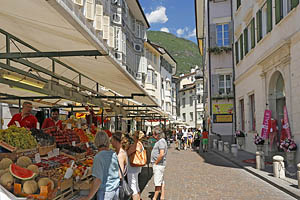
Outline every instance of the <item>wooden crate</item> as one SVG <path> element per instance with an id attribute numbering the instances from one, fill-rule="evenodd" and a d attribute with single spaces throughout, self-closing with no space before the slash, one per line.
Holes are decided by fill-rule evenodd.
<path id="1" fill-rule="evenodd" d="M 73 188 L 70 188 L 65 190 L 61 192 L 58 192 L 56 196 L 57 197 L 55 197 L 51 200 L 66 200 L 71 198 L 74 194 Z"/>
<path id="2" fill-rule="evenodd" d="M 56 148 L 56 143 L 52 144 L 54 145 L 46 146 L 41 146 L 43 147 L 39 146 L 38 149 L 39 153 L 41 156 L 49 154 L 47 153 L 49 152 Z"/>
<path id="3" fill-rule="evenodd" d="M 18 150 L 15 152 L 17 156 L 17 158 L 21 157 L 22 156 L 26 156 L 32 158 L 34 158 L 36 153 L 38 153 L 38 148 L 34 148 L 32 149 Z"/>

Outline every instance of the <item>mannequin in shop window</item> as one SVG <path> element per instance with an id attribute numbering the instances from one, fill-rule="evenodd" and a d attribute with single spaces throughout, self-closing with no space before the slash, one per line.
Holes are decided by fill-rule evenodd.
<path id="1" fill-rule="evenodd" d="M 278 128 L 276 119 L 271 118 L 269 121 L 268 128 L 269 138 L 270 144 L 270 148 L 272 152 L 273 149 L 273 144 L 276 143 L 277 140 Z"/>

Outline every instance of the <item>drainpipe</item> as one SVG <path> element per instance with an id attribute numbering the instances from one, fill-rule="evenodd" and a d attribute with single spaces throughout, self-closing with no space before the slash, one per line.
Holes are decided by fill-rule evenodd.
<path id="1" fill-rule="evenodd" d="M 234 107 L 234 116 L 233 121 L 234 119 L 234 124 L 232 126 L 232 143 L 233 143 L 234 136 L 234 132 L 235 132 L 237 128 L 236 117 L 236 96 L 235 83 L 235 70 L 234 53 L 234 24 L 233 15 L 232 0 L 230 1 L 231 13 L 232 30 L 232 69 L 233 73 L 232 78 L 233 82 L 232 83 L 233 89 L 233 93 L 234 101 L 233 99 Z M 235 53 L 237 53 L 236 51 Z"/>
<path id="2" fill-rule="evenodd" d="M 208 69 L 209 67 L 209 95 L 210 111 L 210 115 L 211 127 L 211 131 L 212 129 L 213 124 L 212 121 L 213 121 L 212 116 L 212 88 L 211 84 L 212 86 L 211 75 L 211 55 L 209 51 L 208 53 L 208 57 L 209 61 L 208 59 L 209 64 Z M 208 18 L 207 16 L 208 20 L 208 38 L 207 36 L 208 44 L 208 49 L 210 49 L 210 5 L 209 7 L 210 1 L 207 1 L 207 10 Z"/>

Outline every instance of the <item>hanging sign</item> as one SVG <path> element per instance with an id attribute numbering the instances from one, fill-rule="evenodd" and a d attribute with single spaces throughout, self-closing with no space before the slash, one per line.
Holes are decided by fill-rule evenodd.
<path id="1" fill-rule="evenodd" d="M 287 109 L 285 105 L 284 108 L 284 119 L 283 117 L 284 124 L 282 128 L 285 129 L 286 133 L 287 133 L 288 139 L 291 139 L 291 133 L 289 124 L 288 115 Z"/>
<path id="2" fill-rule="evenodd" d="M 268 125 L 272 115 L 272 111 L 270 110 L 265 110 L 264 115 L 263 123 L 262 127 L 261 136 L 262 138 L 266 139 L 268 135 Z"/>

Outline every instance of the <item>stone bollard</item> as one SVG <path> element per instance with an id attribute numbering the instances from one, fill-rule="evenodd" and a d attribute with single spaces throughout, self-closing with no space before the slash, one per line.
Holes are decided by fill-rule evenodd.
<path id="1" fill-rule="evenodd" d="M 218 140 L 217 139 L 213 139 L 213 149 L 216 150 L 217 150 Z"/>
<path id="2" fill-rule="evenodd" d="M 282 156 L 275 155 L 277 156 L 273 156 L 273 169 L 274 177 L 281 178 L 285 178 L 285 172 L 284 161 L 283 163 L 284 159 Z"/>
<path id="3" fill-rule="evenodd" d="M 230 152 L 229 143 L 230 142 L 224 142 L 224 151 L 225 153 L 229 153 Z"/>
<path id="4" fill-rule="evenodd" d="M 265 167 L 265 161 L 264 152 L 262 151 L 257 151 L 256 154 L 256 169 L 261 170 L 259 169 L 264 169 Z"/>
<path id="5" fill-rule="evenodd" d="M 218 150 L 221 152 L 223 152 L 223 147 L 224 149 L 223 145 L 223 141 L 218 141 Z"/>
<path id="6" fill-rule="evenodd" d="M 237 144 L 232 144 L 231 147 L 231 151 L 234 157 L 237 157 L 238 151 L 238 149 Z"/>
<path id="7" fill-rule="evenodd" d="M 297 173 L 298 185 L 299 190 L 300 188 L 300 163 L 298 163 L 297 166 Z"/>

